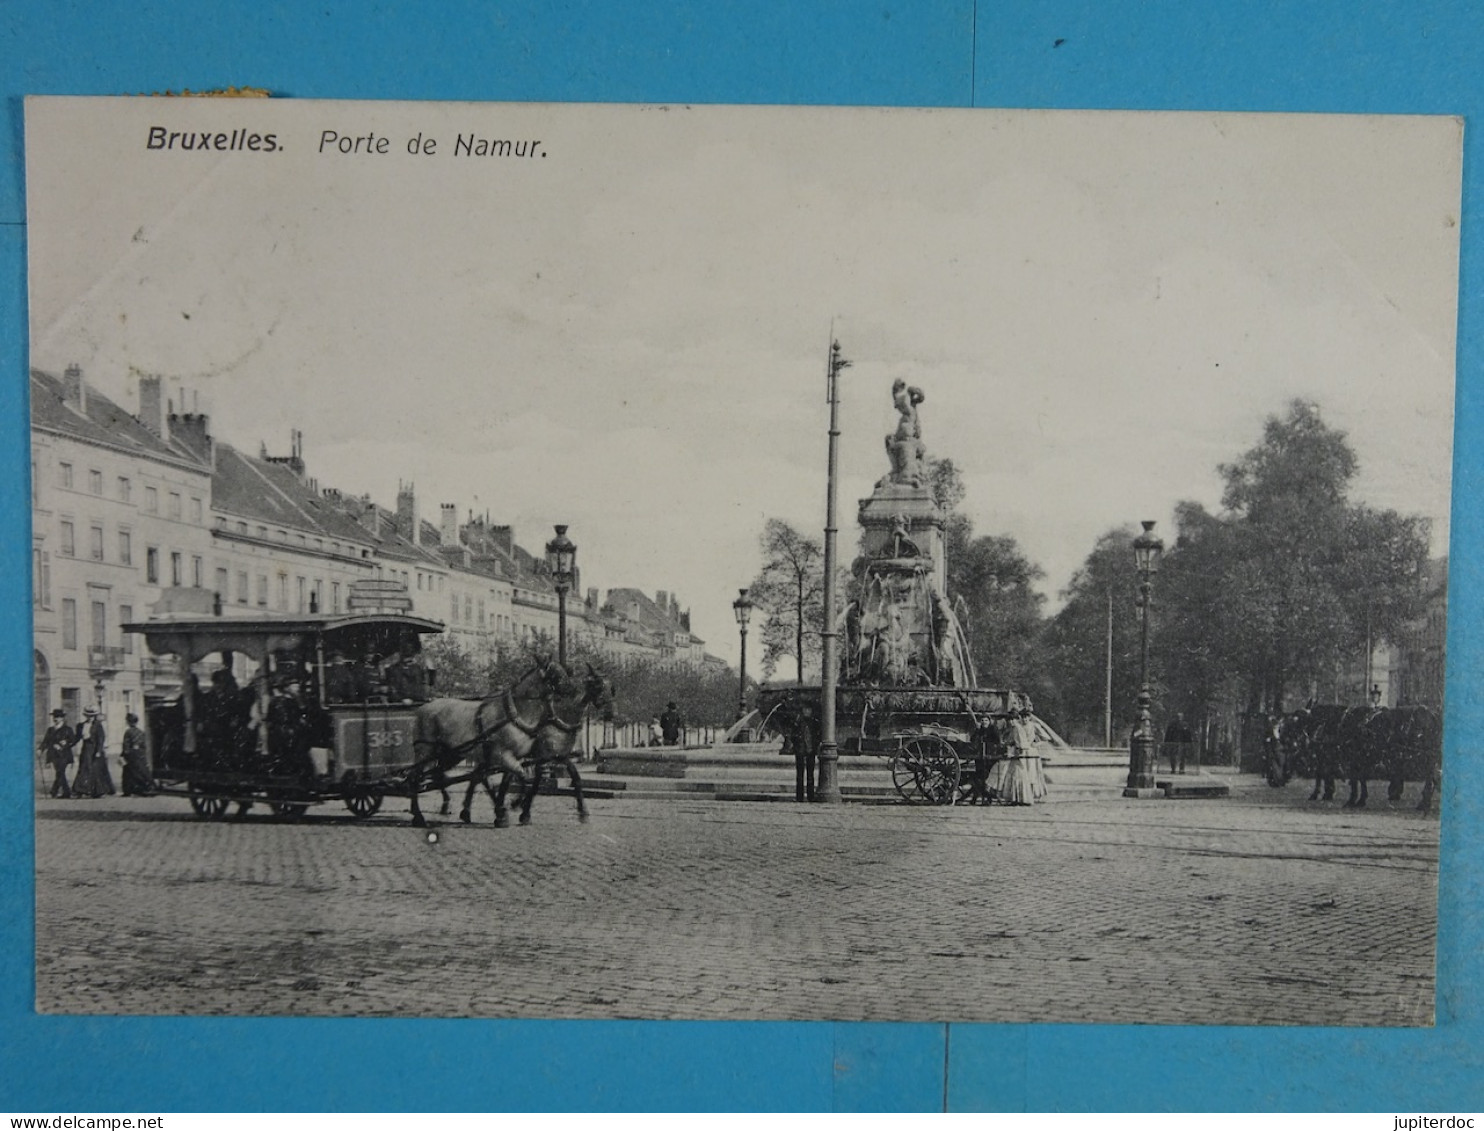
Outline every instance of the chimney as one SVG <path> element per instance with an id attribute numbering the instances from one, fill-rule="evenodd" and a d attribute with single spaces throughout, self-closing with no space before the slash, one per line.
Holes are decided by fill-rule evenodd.
<path id="1" fill-rule="evenodd" d="M 73 363 L 66 368 L 62 382 L 64 403 L 80 414 L 86 414 L 86 387 L 80 367 Z"/>
<path id="2" fill-rule="evenodd" d="M 668 591 L 660 590 L 656 592 L 655 603 L 662 615 L 668 613 Z"/>
<path id="3" fill-rule="evenodd" d="M 587 607 L 592 610 L 599 610 L 599 590 L 595 587 L 589 587 L 586 592 L 586 598 L 585 602 Z"/>
<path id="4" fill-rule="evenodd" d="M 163 392 L 163 380 L 158 376 L 141 376 L 139 380 L 139 412 L 138 419 L 143 427 L 157 437 L 164 439 L 167 435 L 166 404 Z"/>
<path id="5" fill-rule="evenodd" d="M 188 413 L 181 415 L 171 415 L 167 418 L 170 437 L 177 440 L 199 457 L 214 465 L 214 443 L 209 431 L 209 417 L 205 414 Z"/>
<path id="6" fill-rule="evenodd" d="M 361 526 L 375 536 L 380 537 L 379 520 L 377 509 L 373 503 L 369 494 L 364 494 L 360 499 L 360 505 L 357 520 Z"/>
<path id="7" fill-rule="evenodd" d="M 440 546 L 445 547 L 455 547 L 459 545 L 457 509 L 455 504 L 442 504 L 441 508 L 440 537 Z"/>
<path id="8" fill-rule="evenodd" d="M 411 481 L 404 484 L 399 479 L 399 489 L 397 499 L 397 530 L 400 535 L 414 544 L 420 544 L 420 527 L 414 485 Z"/>
<path id="9" fill-rule="evenodd" d="M 679 619 L 681 627 L 688 633 L 691 631 L 691 613 L 688 609 L 681 614 Z"/>
<path id="10" fill-rule="evenodd" d="M 680 610 L 678 602 L 678 596 L 672 593 L 670 599 L 669 615 L 672 622 L 678 622 L 680 618 Z"/>

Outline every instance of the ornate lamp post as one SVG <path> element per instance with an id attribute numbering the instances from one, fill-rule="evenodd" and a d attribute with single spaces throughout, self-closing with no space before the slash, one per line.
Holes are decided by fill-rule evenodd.
<path id="1" fill-rule="evenodd" d="M 748 594 L 748 589 L 740 589 L 738 599 L 733 602 L 734 615 L 739 626 L 741 647 L 740 656 L 739 720 L 747 714 L 746 697 L 746 644 L 748 623 L 753 606 Z"/>
<path id="2" fill-rule="evenodd" d="M 546 544 L 545 550 L 547 567 L 552 576 L 558 599 L 559 622 L 558 627 L 558 661 L 565 669 L 566 663 L 566 597 L 574 578 L 576 546 L 566 535 L 568 525 L 559 524 L 554 526 L 556 536 Z"/>
<path id="3" fill-rule="evenodd" d="M 1153 578 L 1157 574 L 1160 557 L 1164 548 L 1162 540 L 1153 534 L 1154 521 L 1143 520 L 1143 532 L 1133 543 L 1136 568 L 1139 578 L 1139 601 L 1141 612 L 1140 690 L 1137 701 L 1138 708 L 1137 721 L 1130 738 L 1130 766 L 1124 797 L 1146 797 L 1155 789 L 1156 743 L 1150 712 L 1152 697 L 1149 684 L 1148 663 L 1148 626 Z"/>

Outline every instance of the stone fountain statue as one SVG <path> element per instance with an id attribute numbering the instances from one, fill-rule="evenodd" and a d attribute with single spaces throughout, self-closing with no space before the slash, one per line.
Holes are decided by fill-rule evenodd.
<path id="1" fill-rule="evenodd" d="M 947 598 L 944 517 L 931 492 L 918 408 L 925 400 L 922 390 L 898 378 L 892 388 L 892 401 L 900 417 L 895 431 L 885 438 L 891 470 L 876 484 L 871 497 L 860 501 L 861 555 L 854 565 L 851 592 L 844 618 L 845 653 L 842 659 L 842 684 L 903 687 L 973 687 L 975 678 L 966 638 Z"/>

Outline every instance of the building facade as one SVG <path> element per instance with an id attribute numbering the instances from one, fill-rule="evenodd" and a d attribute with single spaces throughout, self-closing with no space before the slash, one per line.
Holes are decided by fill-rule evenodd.
<path id="1" fill-rule="evenodd" d="M 560 604 L 544 559 L 517 544 L 512 528 L 471 513 L 460 524 L 456 505 L 441 504 L 437 524 L 423 520 L 413 483 L 401 483 L 394 511 L 376 505 L 369 497 L 319 485 L 308 473 L 301 433 L 293 432 L 288 455 L 249 454 L 213 436 L 205 413 L 175 413 L 159 377 L 140 377 L 137 409 L 131 412 L 90 387 L 75 366 L 59 377 L 36 370 L 31 374 L 35 721 L 40 734 L 50 710 L 60 706 L 75 725 L 88 706 L 101 706 L 112 746 L 122 732 L 125 714 L 142 706 L 145 695 L 173 695 L 181 676 L 171 661 L 154 659 L 121 625 L 160 611 L 176 591 L 195 591 L 195 606 L 265 615 L 345 612 L 351 584 L 365 578 L 403 583 L 417 615 L 444 623 L 448 635 L 466 650 L 554 644 Z M 661 590 L 653 600 L 637 589 L 583 590 L 579 573 L 567 597 L 567 636 L 616 661 L 657 663 L 669 667 L 713 665 L 674 596 Z"/>

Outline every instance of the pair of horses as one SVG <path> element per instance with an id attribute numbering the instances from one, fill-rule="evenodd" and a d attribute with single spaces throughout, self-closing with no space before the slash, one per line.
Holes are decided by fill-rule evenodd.
<path id="1" fill-rule="evenodd" d="M 1441 782 L 1442 720 L 1437 710 L 1419 705 L 1390 708 L 1311 704 L 1278 720 L 1269 741 L 1268 780 L 1274 786 L 1284 785 L 1296 774 L 1312 774 L 1315 782 L 1309 800 L 1333 800 L 1337 776 L 1348 778 L 1349 796 L 1345 807 L 1365 807 L 1368 797 L 1368 781 L 1375 777 L 1388 781 L 1388 800 L 1399 801 L 1406 781 L 1422 781 L 1424 790 L 1417 809 L 1430 812 L 1432 799 Z"/>
<path id="2" fill-rule="evenodd" d="M 588 813 L 573 752 L 586 709 L 594 708 L 605 718 L 612 717 L 613 689 L 606 677 L 589 663 L 582 678 L 575 678 L 553 660 L 540 660 L 516 684 L 482 700 L 443 698 L 421 705 L 416 712 L 413 745 L 416 760 L 407 772 L 406 785 L 414 827 L 426 824 L 419 802 L 419 793 L 437 787 L 443 794 L 443 813 L 448 813 L 450 774 L 465 761 L 472 762 L 472 770 L 456 779 L 468 782 L 459 820 L 471 822 L 471 807 L 477 788 L 482 785 L 495 807 L 495 827 L 508 827 L 507 795 L 513 782 L 522 783 L 519 824 L 529 824 L 532 803 L 547 766 L 564 765 L 573 787 L 580 821 L 587 821 Z M 490 783 L 495 773 L 502 775 L 498 791 Z"/>

